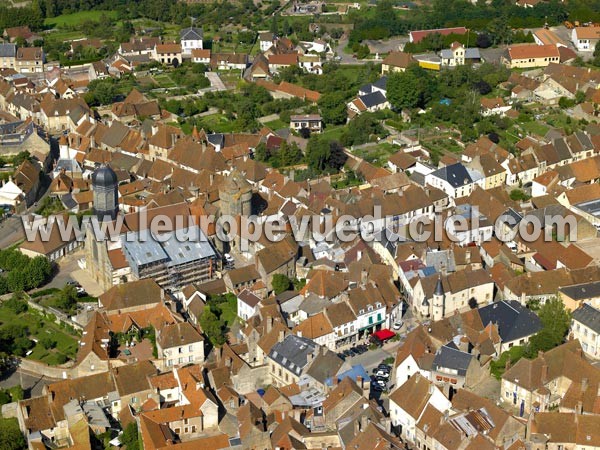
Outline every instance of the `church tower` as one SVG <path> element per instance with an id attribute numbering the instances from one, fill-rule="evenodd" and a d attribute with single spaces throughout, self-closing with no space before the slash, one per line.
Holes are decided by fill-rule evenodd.
<path id="1" fill-rule="evenodd" d="M 115 220 L 117 216 L 119 207 L 118 202 L 118 181 L 116 173 L 108 166 L 104 165 L 94 171 L 92 175 L 93 203 L 94 211 L 99 220 Z"/>
<path id="2" fill-rule="evenodd" d="M 445 312 L 445 295 L 441 278 L 440 274 L 433 294 L 433 306 L 432 317 L 433 321 L 437 321 L 443 319 Z"/>

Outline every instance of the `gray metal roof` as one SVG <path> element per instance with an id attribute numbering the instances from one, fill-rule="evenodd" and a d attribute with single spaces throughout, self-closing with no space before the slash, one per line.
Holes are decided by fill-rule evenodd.
<path id="1" fill-rule="evenodd" d="M 495 302 L 479 309 L 479 313 L 484 327 L 491 323 L 497 324 L 498 328 L 498 332 L 503 342 L 509 342 L 535 334 L 542 328 L 540 320 L 536 314 L 515 300 Z"/>
<path id="2" fill-rule="evenodd" d="M 572 313 L 573 320 L 581 323 L 591 329 L 595 332 L 600 334 L 600 310 L 596 309 L 590 305 L 584 303 L 577 309 Z"/>
<path id="3" fill-rule="evenodd" d="M 317 347 L 316 343 L 310 339 L 293 335 L 289 335 L 281 342 L 277 342 L 272 348 L 268 356 L 291 372 L 297 375 L 301 374 L 303 369 L 308 363 L 308 355 L 313 353 Z"/>
<path id="4" fill-rule="evenodd" d="M 477 59 L 481 58 L 481 56 L 478 48 L 467 48 L 465 51 L 465 59 Z"/>
<path id="5" fill-rule="evenodd" d="M 168 266 L 175 266 L 197 260 L 215 257 L 216 254 L 208 240 L 198 227 L 189 230 L 191 234 L 188 241 L 181 241 L 178 237 L 178 232 L 169 233 L 169 238 L 162 243 L 163 248 L 170 260 Z"/>
<path id="6" fill-rule="evenodd" d="M 4 44 L 0 44 L 0 57 L 15 57 L 16 53 L 16 45 L 14 44 L 10 44 L 6 43 Z"/>
<path id="7" fill-rule="evenodd" d="M 181 40 L 199 40 L 203 39 L 203 28 L 190 27 L 189 28 L 185 28 L 180 31 L 180 36 Z"/>
<path id="8" fill-rule="evenodd" d="M 149 264 L 161 262 L 166 262 L 169 258 L 167 254 L 163 249 L 159 242 L 155 241 L 148 232 L 146 241 L 139 238 L 141 237 L 136 233 L 130 232 L 120 237 L 127 259 L 130 264 L 138 267 Z"/>
<path id="9" fill-rule="evenodd" d="M 473 355 L 459 350 L 451 343 L 439 348 L 435 355 L 433 362 L 433 366 L 437 371 L 441 368 L 455 369 L 460 376 L 465 376 Z"/>
<path id="10" fill-rule="evenodd" d="M 130 232 L 120 237 L 127 258 L 130 264 L 137 266 L 163 262 L 172 267 L 198 260 L 215 257 L 215 252 L 204 233 L 197 227 L 157 235 L 144 231 L 137 233 Z"/>
<path id="11" fill-rule="evenodd" d="M 366 107 L 368 108 L 385 103 L 387 100 L 385 96 L 379 91 L 376 91 L 369 94 L 365 95 L 359 97 Z"/>
<path id="12" fill-rule="evenodd" d="M 560 288 L 560 291 L 569 297 L 575 300 L 582 300 L 590 298 L 599 297 L 600 295 L 600 280 L 595 282 L 591 282 L 568 286 Z"/>
<path id="13" fill-rule="evenodd" d="M 465 166 L 460 163 L 456 163 L 451 165 L 442 167 L 431 174 L 436 177 L 446 181 L 454 188 L 456 188 L 468 184 L 472 183 L 474 181 L 471 175 Z"/>

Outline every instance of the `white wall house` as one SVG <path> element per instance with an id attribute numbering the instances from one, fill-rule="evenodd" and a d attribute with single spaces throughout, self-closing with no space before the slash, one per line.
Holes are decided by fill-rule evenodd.
<path id="1" fill-rule="evenodd" d="M 237 314 L 241 319 L 246 320 L 252 317 L 258 312 L 259 304 L 261 300 L 260 298 L 250 291 L 245 288 L 237 297 Z"/>
<path id="2" fill-rule="evenodd" d="M 574 27 L 571 33 L 571 39 L 573 43 L 578 51 L 593 51 L 596 45 L 600 39 L 600 27 Z"/>
<path id="3" fill-rule="evenodd" d="M 181 46 L 181 51 L 183 56 L 190 57 L 192 53 L 192 50 L 199 49 L 203 49 L 203 28 L 198 28 L 191 27 L 181 30 L 180 34 Z"/>

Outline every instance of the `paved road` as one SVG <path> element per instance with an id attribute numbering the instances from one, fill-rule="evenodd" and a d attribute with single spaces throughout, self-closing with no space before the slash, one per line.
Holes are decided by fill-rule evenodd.
<path id="1" fill-rule="evenodd" d="M 37 375 L 31 375 L 22 371 L 21 369 L 18 369 L 7 377 L 0 380 L 0 388 L 9 388 L 14 386 L 21 385 L 25 391 L 26 398 L 39 396 L 42 395 L 42 390 L 44 386 L 56 381 L 52 379 Z"/>
<path id="2" fill-rule="evenodd" d="M 336 54 L 337 57 L 342 58 L 337 61 L 341 64 L 359 64 L 362 62 L 356 58 L 351 54 L 345 53 L 344 49 L 345 49 L 348 44 L 348 37 L 344 34 L 339 40 L 337 46 L 332 49 Z"/>
<path id="3" fill-rule="evenodd" d="M 222 91 L 227 90 L 226 86 L 225 85 L 216 72 L 206 72 L 205 75 L 209 80 L 213 89 L 214 90 L 218 91 Z"/>
<path id="4" fill-rule="evenodd" d="M 0 223 L 0 248 L 5 248 L 10 246 L 24 239 L 25 236 L 20 216 L 13 216 Z"/>

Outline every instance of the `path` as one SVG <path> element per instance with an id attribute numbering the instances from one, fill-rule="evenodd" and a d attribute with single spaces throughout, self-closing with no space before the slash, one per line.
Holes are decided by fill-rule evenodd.
<path id="1" fill-rule="evenodd" d="M 205 75 L 209 80 L 213 89 L 214 90 L 218 91 L 222 91 L 227 90 L 226 86 L 225 85 L 216 72 L 206 72 Z"/>

